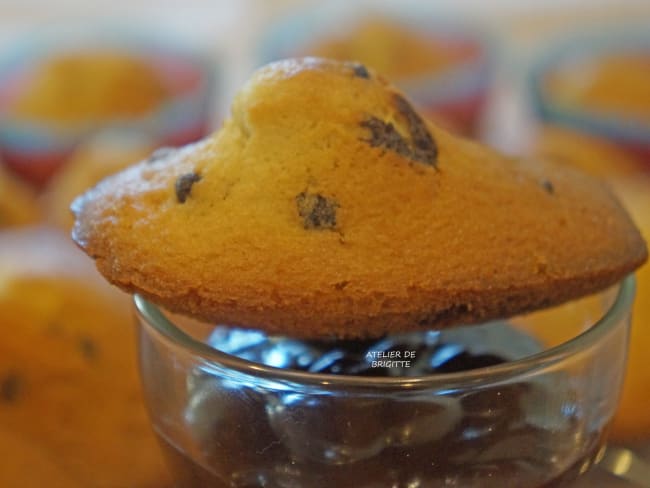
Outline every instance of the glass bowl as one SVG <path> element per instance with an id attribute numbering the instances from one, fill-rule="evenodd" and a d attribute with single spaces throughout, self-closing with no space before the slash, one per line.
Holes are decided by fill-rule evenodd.
<path id="1" fill-rule="evenodd" d="M 337 365 L 349 368 L 338 353 L 352 354 L 358 341 L 330 341 L 331 350 L 302 364 L 303 370 L 275 367 L 300 364 L 304 349 L 312 350 L 314 343 L 209 325 L 166 313 L 138 295 L 135 299 L 139 328 L 141 374 L 151 419 L 179 487 L 309 487 L 400 488 L 525 486 L 529 488 L 567 485 L 590 469 L 601 453 L 608 427 L 618 401 L 625 365 L 634 282 L 630 276 L 617 287 L 564 305 L 510 320 L 440 331 L 428 331 L 385 337 L 360 349 L 368 359 L 366 371 L 355 374 L 335 374 Z M 414 364 L 381 365 L 380 377 L 371 361 L 397 360 Z"/>

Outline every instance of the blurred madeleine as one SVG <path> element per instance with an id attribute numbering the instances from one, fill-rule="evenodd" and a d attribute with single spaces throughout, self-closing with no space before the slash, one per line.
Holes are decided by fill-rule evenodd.
<path id="1" fill-rule="evenodd" d="M 650 169 L 650 55 L 650 36 L 646 25 L 639 23 L 623 28 L 583 31 L 559 41 L 546 50 L 530 70 L 529 83 L 532 102 L 539 118 L 547 123 L 557 124 L 607 139 L 638 158 Z"/>
<path id="2" fill-rule="evenodd" d="M 82 143 L 75 151 L 62 169 L 51 181 L 47 188 L 43 198 L 47 221 L 66 230 L 70 230 L 74 221 L 69 206 L 74 198 L 93 186 L 104 178 L 144 159 L 151 154 L 154 148 L 154 143 L 146 137 L 120 130 L 102 132 Z"/>
<path id="3" fill-rule="evenodd" d="M 64 233 L 49 228 L 26 228 L 0 233 L 0 323 L 3 339 L 0 343 L 0 431 L 6 432 L 0 439 L 2 453 L 14 449 L 12 438 L 18 438 L 23 445 L 14 455 L 25 465 L 24 455 L 39 454 L 33 459 L 30 478 L 17 471 L 15 480 L 4 480 L 2 486 L 38 487 L 51 485 L 36 482 L 47 473 L 58 476 L 63 473 L 81 487 L 168 487 L 166 474 L 154 435 L 151 431 L 143 403 L 136 365 L 135 337 L 128 297 L 105 284 Z"/>
<path id="4" fill-rule="evenodd" d="M 534 153 L 559 161 L 575 165 L 584 171 L 606 180 L 631 177 L 642 171 L 643 167 L 638 159 L 624 151 L 614 143 L 605 139 L 569 128 L 552 125 L 544 125 L 539 128 L 534 141 Z"/>
<path id="5" fill-rule="evenodd" d="M 9 104 L 8 112 L 18 120 L 55 123 L 65 126 L 69 124 L 85 124 L 92 126 L 104 120 L 136 118 L 150 113 L 166 100 L 170 95 L 165 85 L 152 66 L 144 60 L 125 52 L 114 50 L 98 50 L 93 52 L 63 53 L 49 58 L 35 68 L 35 72 L 17 97 Z"/>
<path id="6" fill-rule="evenodd" d="M 333 35 L 303 47 L 305 54 L 335 59 L 343 61 L 354 60 L 364 63 L 391 80 L 398 80 L 443 71 L 470 54 L 467 48 L 462 49 L 452 44 L 447 45 L 405 27 L 395 20 L 375 14 L 358 23 L 345 34 Z"/>
<path id="7" fill-rule="evenodd" d="M 54 26 L 13 41 L 0 60 L 0 151 L 7 165 L 41 190 L 65 163 L 77 146 L 98 131 L 115 128 L 146 134 L 156 140 L 156 145 L 179 145 L 198 140 L 209 132 L 213 115 L 212 94 L 215 87 L 215 67 L 212 62 L 166 33 L 160 37 L 112 25 L 99 26 L 92 24 L 68 26 L 64 29 Z"/>
<path id="8" fill-rule="evenodd" d="M 394 81 L 426 116 L 445 121 L 445 125 L 460 133 L 474 134 L 478 132 L 487 102 L 492 76 L 493 46 L 485 32 L 475 26 L 441 17 L 440 12 L 423 4 L 375 5 L 373 11 L 357 3 L 323 3 L 316 8 L 300 10 L 272 25 L 260 43 L 260 61 L 265 62 L 291 57 L 313 56 L 359 62 Z"/>
<path id="9" fill-rule="evenodd" d="M 0 228 L 23 225 L 36 222 L 40 217 L 40 211 L 37 205 L 34 192 L 5 169 L 4 169 L 0 160 Z"/>
<path id="10" fill-rule="evenodd" d="M 560 67 L 548 73 L 544 81 L 543 89 L 558 104 L 592 113 L 632 119 L 650 125 L 650 91 L 648 87 L 650 80 L 650 45 L 643 50 L 622 51 L 617 53 L 607 53 L 602 56 L 589 59 L 577 60 L 573 65 Z"/>
<path id="11" fill-rule="evenodd" d="M 8 426 L 3 425 L 0 429 L 0 447 L 3 447 L 3 454 L 0 458 L 0 486 L 7 487 L 22 487 L 29 488 L 33 487 L 64 488 L 83 488 L 83 485 L 76 481 L 57 463 L 55 454 L 43 450 L 37 443 L 31 442 L 19 435 L 14 434 Z"/>

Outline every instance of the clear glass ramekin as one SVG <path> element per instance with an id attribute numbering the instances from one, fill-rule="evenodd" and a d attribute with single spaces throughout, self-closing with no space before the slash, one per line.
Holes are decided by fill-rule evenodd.
<path id="1" fill-rule="evenodd" d="M 565 486 L 588 471 L 601 454 L 608 426 L 617 406 L 624 371 L 634 290 L 633 276 L 610 290 L 548 310 L 508 320 L 506 327 L 540 345 L 535 353 L 513 352 L 512 359 L 500 364 L 459 372 L 402 377 L 377 377 L 311 373 L 268 366 L 223 353 L 208 344 L 214 327 L 169 314 L 140 297 L 134 297 L 140 329 L 140 364 L 146 399 L 153 424 L 168 457 L 169 465 L 179 487 L 336 487 L 340 488 L 519 487 Z M 458 329 L 454 337 L 459 342 L 466 335 L 476 345 L 488 347 L 505 325 L 504 321 Z M 495 346 L 504 350 L 517 348 L 517 341 L 502 341 Z"/>

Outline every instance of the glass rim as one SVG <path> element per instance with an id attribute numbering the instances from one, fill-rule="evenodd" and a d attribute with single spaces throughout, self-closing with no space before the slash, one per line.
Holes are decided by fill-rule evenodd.
<path id="1" fill-rule="evenodd" d="M 169 341 L 204 360 L 210 361 L 234 371 L 268 380 L 314 386 L 322 386 L 330 389 L 351 387 L 365 389 L 418 390 L 436 388 L 454 389 L 465 388 L 471 385 L 492 384 L 512 378 L 518 377 L 542 368 L 550 366 L 594 345 L 619 323 L 626 313 L 631 310 L 635 289 L 634 275 L 630 274 L 619 283 L 613 303 L 601 318 L 580 334 L 558 345 L 523 358 L 495 365 L 460 372 L 442 373 L 409 377 L 381 377 L 342 375 L 306 372 L 298 370 L 279 368 L 247 360 L 221 351 L 193 338 L 178 327 L 155 305 L 136 293 L 133 297 L 138 318 Z M 596 294 L 602 294 L 608 290 L 604 290 Z"/>

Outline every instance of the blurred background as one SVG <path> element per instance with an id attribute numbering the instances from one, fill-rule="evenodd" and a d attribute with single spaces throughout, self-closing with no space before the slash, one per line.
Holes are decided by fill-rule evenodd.
<path id="1" fill-rule="evenodd" d="M 109 174 L 143 158 L 162 146 L 177 146 L 199 139 L 218 128 L 238 87 L 256 67 L 271 60 L 291 56 L 317 55 L 359 60 L 395 81 L 428 117 L 452 131 L 476 138 L 511 154 L 554 159 L 578 166 L 608 181 L 636 219 L 646 238 L 650 239 L 650 2 L 638 0 L 550 0 L 534 3 L 511 0 L 417 1 L 313 2 L 293 0 L 206 0 L 164 1 L 0 0 L 0 342 L 0 487 L 160 487 L 169 484 L 142 402 L 136 368 L 135 337 L 128 298 L 104 283 L 89 260 L 71 244 L 68 235 L 72 222 L 68 209 L 73 198 Z M 640 270 L 627 380 L 611 437 L 650 459 L 650 367 L 643 356 L 650 345 L 650 268 Z M 605 476 L 587 486 L 625 486 Z"/>

